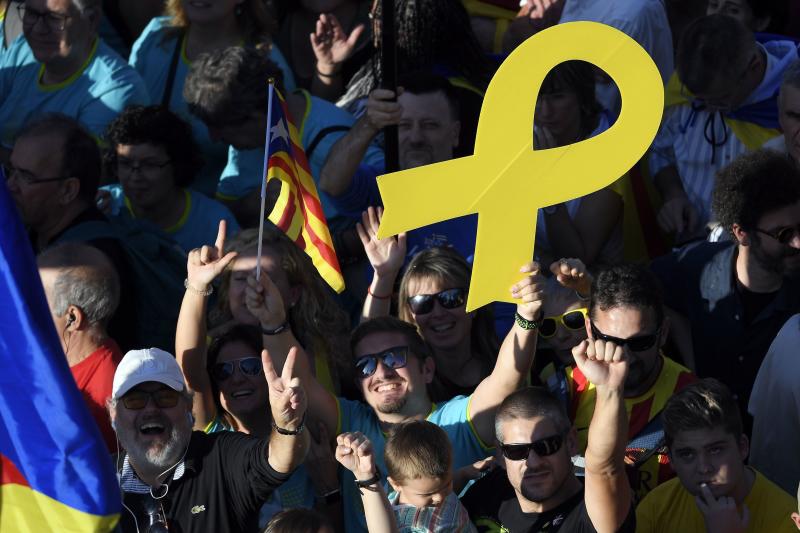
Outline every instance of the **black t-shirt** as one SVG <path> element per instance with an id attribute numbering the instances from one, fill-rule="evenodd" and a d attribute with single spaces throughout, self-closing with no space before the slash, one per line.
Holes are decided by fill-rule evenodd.
<path id="1" fill-rule="evenodd" d="M 267 458 L 268 440 L 233 432 L 221 432 L 208 435 L 202 432 L 194 431 L 185 458 L 185 470 L 180 478 L 170 482 L 167 495 L 161 500 L 169 526 L 169 530 L 183 533 L 226 532 L 258 532 L 259 509 L 274 490 L 290 476 L 272 470 Z M 125 492 L 124 503 L 135 514 L 140 531 L 146 531 L 148 520 L 147 508 L 153 501 L 149 494 L 144 495 Z M 137 529 L 131 512 L 123 509 L 120 522 L 122 533 L 135 533 Z"/>
<path id="2" fill-rule="evenodd" d="M 503 532 L 518 533 L 597 533 L 588 515 L 584 501 L 584 490 L 580 491 L 557 507 L 543 513 L 523 513 L 515 492 L 508 482 L 505 470 L 497 468 L 475 483 L 461 500 L 468 511 L 471 519 L 480 533 L 499 533 Z M 623 526 L 618 529 L 618 533 L 635 533 L 635 512 L 632 504 Z"/>

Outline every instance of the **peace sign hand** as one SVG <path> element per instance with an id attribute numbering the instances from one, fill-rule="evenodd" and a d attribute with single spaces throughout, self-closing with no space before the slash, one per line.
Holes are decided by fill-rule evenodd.
<path id="1" fill-rule="evenodd" d="M 190 286 L 198 291 L 204 291 L 207 287 L 231 262 L 237 255 L 236 251 L 225 254 L 226 221 L 220 219 L 217 239 L 213 246 L 205 245 L 200 248 L 193 249 L 189 253 L 187 263 L 187 278 Z"/>
<path id="2" fill-rule="evenodd" d="M 262 350 L 262 364 L 269 391 L 269 400 L 274 423 L 280 428 L 294 432 L 303 423 L 307 406 L 307 398 L 299 378 L 294 376 L 294 367 L 297 356 L 297 349 L 292 347 L 287 357 L 281 375 L 277 374 L 271 358 L 267 350 Z"/>

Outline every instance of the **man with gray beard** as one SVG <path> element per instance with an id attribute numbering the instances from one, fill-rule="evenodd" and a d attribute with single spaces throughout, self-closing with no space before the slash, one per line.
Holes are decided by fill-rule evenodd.
<path id="1" fill-rule="evenodd" d="M 193 431 L 192 392 L 188 391 L 178 364 L 172 355 L 156 348 L 129 351 L 118 365 L 108 406 L 112 426 L 122 449 L 117 458 L 118 476 L 124 507 L 119 524 L 123 532 L 178 530 L 184 532 L 258 531 L 258 513 L 263 503 L 303 460 L 310 441 L 304 429 L 306 398 L 298 378 L 293 377 L 294 353 L 288 356 L 281 376 L 277 375 L 266 351 L 261 358 L 268 386 L 273 428 L 270 438 L 262 439 L 234 432 L 208 434 Z"/>

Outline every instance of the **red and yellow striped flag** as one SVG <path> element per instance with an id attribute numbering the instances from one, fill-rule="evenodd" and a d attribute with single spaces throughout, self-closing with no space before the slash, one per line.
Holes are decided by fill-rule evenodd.
<path id="1" fill-rule="evenodd" d="M 298 133 L 289 116 L 286 102 L 276 88 L 271 91 L 271 110 L 268 114 L 269 118 L 269 155 L 266 172 L 267 180 L 277 179 L 282 182 L 279 196 L 268 218 L 302 249 L 306 252 L 322 277 L 334 290 L 341 293 L 344 289 L 344 281 L 321 204 Z"/>

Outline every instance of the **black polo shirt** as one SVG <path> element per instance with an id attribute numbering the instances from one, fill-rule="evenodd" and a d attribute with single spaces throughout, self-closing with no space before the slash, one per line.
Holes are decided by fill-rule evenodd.
<path id="1" fill-rule="evenodd" d="M 585 505 L 584 490 L 578 492 L 558 506 L 543 513 L 525 513 L 521 508 L 516 493 L 509 483 L 504 469 L 498 467 L 474 484 L 461 499 L 479 533 L 596 533 L 596 529 L 592 523 Z M 631 503 L 628 515 L 616 533 L 635 533 L 635 508 Z"/>
<path id="2" fill-rule="evenodd" d="M 756 302 L 737 287 L 735 264 L 738 248 L 733 242 L 708 243 L 703 242 L 690 245 L 674 253 L 655 260 L 651 268 L 663 284 L 665 304 L 687 318 L 691 325 L 693 345 L 698 377 L 715 377 L 730 387 L 737 398 L 742 415 L 746 415 L 749 398 L 757 373 L 770 345 L 787 319 L 800 310 L 800 284 L 794 279 L 786 277 L 780 289 L 772 298 L 766 297 Z"/>
<path id="3" fill-rule="evenodd" d="M 258 521 L 260 508 L 274 490 L 291 476 L 277 472 L 267 463 L 268 439 L 261 439 L 235 432 L 221 432 L 208 435 L 194 430 L 184 461 L 183 473 L 180 478 L 170 481 L 166 496 L 158 501 L 163 505 L 170 531 L 185 533 L 196 532 L 259 532 Z M 138 494 L 125 492 L 123 502 L 130 510 L 122 509 L 120 524 L 122 532 L 137 533 L 136 521 L 140 532 L 146 531 L 148 523 L 147 508 L 154 503 L 150 494 Z"/>

